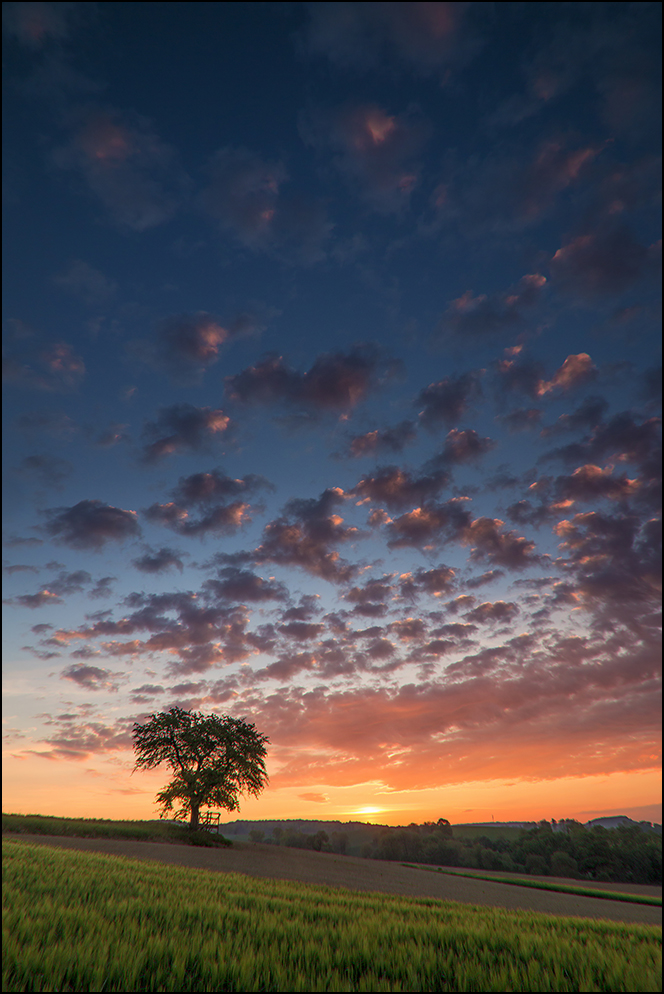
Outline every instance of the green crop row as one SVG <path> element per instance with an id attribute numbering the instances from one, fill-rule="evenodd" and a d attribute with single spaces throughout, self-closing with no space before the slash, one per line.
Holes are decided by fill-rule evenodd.
<path id="1" fill-rule="evenodd" d="M 654 991 L 661 991 L 661 929 L 651 926 L 617 924 L 370 893 L 174 867 L 98 854 L 74 852 L 12 840 L 3 842 L 3 991 L 24 991 Z"/>
<path id="2" fill-rule="evenodd" d="M 611 900 L 655 906 L 662 906 L 662 898 L 652 895 L 647 895 L 625 892 L 612 891 L 531 879 L 520 877 L 502 877 L 485 875 L 475 872 L 467 873 L 430 867 L 414 866 L 412 864 L 404 863 L 400 865 L 410 868 L 449 874 L 451 876 L 464 877 L 517 886 L 528 887 L 536 889 Z"/>

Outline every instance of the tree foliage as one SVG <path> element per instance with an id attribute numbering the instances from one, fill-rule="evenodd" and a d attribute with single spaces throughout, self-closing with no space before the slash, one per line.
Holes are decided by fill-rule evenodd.
<path id="1" fill-rule="evenodd" d="M 161 806 L 163 818 L 172 811 L 179 821 L 189 817 L 191 829 L 197 829 L 201 807 L 219 807 L 238 811 L 240 794 L 247 793 L 257 797 L 268 782 L 265 763 L 267 736 L 257 732 L 253 724 L 230 716 L 206 715 L 174 707 L 167 712 L 153 714 L 147 723 L 133 725 L 134 748 L 137 755 L 135 769 L 153 769 L 165 762 L 173 772 L 171 782 L 155 796 Z"/>

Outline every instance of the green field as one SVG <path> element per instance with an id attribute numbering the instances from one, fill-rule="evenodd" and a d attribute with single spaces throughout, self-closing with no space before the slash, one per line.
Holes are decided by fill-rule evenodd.
<path id="1" fill-rule="evenodd" d="M 173 867 L 105 855 L 58 850 L 13 840 L 3 841 L 3 991 L 12 991 L 661 991 L 661 928 L 498 910 L 426 899 L 413 899 Z"/>
<path id="2" fill-rule="evenodd" d="M 145 841 L 161 841 L 208 846 L 223 845 L 233 845 L 223 835 L 202 830 L 192 833 L 186 825 L 175 825 L 165 821 L 117 821 L 105 819 L 73 819 L 61 817 L 36 815 L 19 815 L 2 813 L 2 832 L 69 836 L 88 838 L 108 838 Z"/>

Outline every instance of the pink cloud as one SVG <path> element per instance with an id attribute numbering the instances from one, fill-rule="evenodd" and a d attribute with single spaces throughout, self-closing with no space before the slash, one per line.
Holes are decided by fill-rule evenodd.
<path id="1" fill-rule="evenodd" d="M 168 221 L 179 207 L 189 182 L 177 163 L 175 152 L 159 139 L 145 120 L 139 118 L 127 124 L 116 111 L 97 108 L 86 111 L 69 142 L 55 151 L 52 158 L 60 168 L 75 172 L 103 206 L 111 222 L 121 229 L 141 232 Z"/>
<path id="2" fill-rule="evenodd" d="M 636 241 L 631 230 L 623 225 L 600 231 L 579 235 L 555 252 L 550 263 L 553 282 L 566 292 L 584 299 L 589 299 L 621 293 L 656 266 L 658 249 L 656 245 L 649 249 Z"/>
<path id="3" fill-rule="evenodd" d="M 420 74 L 438 73 L 444 78 L 449 67 L 467 61 L 478 50 L 478 42 L 463 27 L 463 18 L 469 3 L 421 2 L 391 3 L 377 2 L 369 4 L 320 2 L 307 4 L 309 19 L 305 32 L 307 48 L 314 54 L 322 53 L 338 65 L 367 70 L 381 64 L 385 57 L 405 62 Z"/>
<path id="4" fill-rule="evenodd" d="M 375 208 L 382 211 L 395 211 L 407 204 L 409 197 L 419 178 L 419 156 L 428 138 L 429 126 L 413 114 L 393 114 L 376 104 L 363 104 L 339 110 L 331 119 L 322 117 L 312 120 L 303 126 L 304 139 L 318 148 L 326 149 L 331 145 L 336 152 L 335 160 L 339 169 L 348 176 Z"/>

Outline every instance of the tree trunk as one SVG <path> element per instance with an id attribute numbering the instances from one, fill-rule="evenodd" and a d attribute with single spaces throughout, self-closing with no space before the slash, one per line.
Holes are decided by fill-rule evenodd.
<path id="1" fill-rule="evenodd" d="M 192 804 L 191 811 L 190 830 L 193 831 L 197 830 L 199 825 L 199 805 L 195 804 Z"/>

